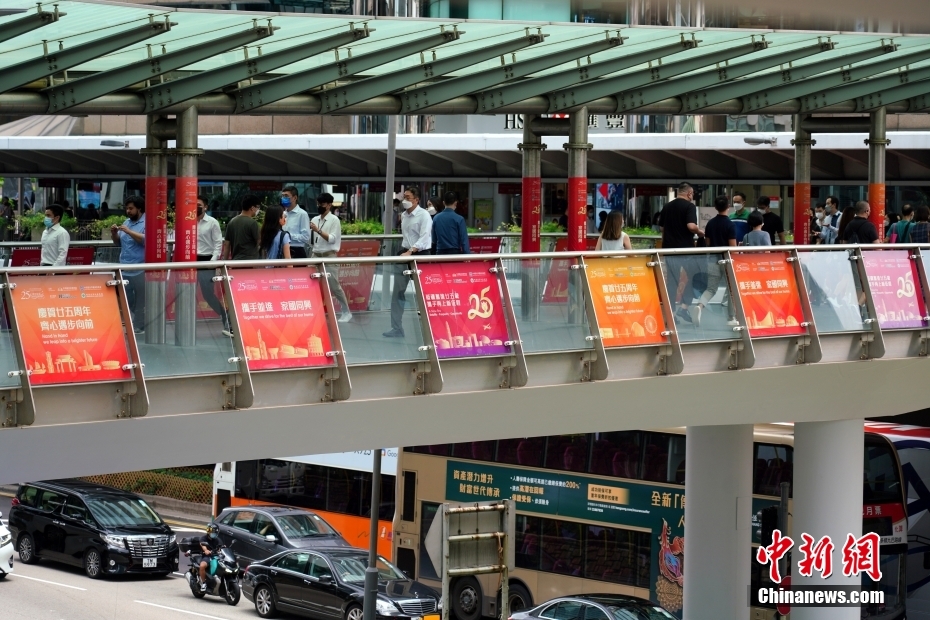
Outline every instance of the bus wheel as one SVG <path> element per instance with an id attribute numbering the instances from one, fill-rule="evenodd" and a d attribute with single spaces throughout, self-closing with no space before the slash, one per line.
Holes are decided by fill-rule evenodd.
<path id="1" fill-rule="evenodd" d="M 482 597 L 480 585 L 474 577 L 464 577 L 457 580 L 452 588 L 452 610 L 458 620 L 478 620 L 481 616 L 481 603 Z"/>
<path id="2" fill-rule="evenodd" d="M 509 613 L 512 614 L 516 612 L 526 611 L 532 607 L 532 599 L 530 593 L 522 585 L 512 582 L 509 586 Z"/>

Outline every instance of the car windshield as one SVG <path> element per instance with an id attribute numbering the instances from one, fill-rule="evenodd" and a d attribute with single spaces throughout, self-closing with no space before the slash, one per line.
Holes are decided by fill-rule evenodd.
<path id="1" fill-rule="evenodd" d="M 134 527 L 159 525 L 163 523 L 161 519 L 148 505 L 145 501 L 140 498 L 97 497 L 89 499 L 87 503 L 89 510 L 97 522 L 104 527 Z"/>
<path id="2" fill-rule="evenodd" d="M 324 521 L 316 515 L 306 514 L 292 514 L 276 517 L 277 523 L 284 535 L 290 539 L 295 539 L 330 535 L 335 534 L 334 530 Z"/>
<path id="3" fill-rule="evenodd" d="M 365 573 L 367 565 L 367 556 L 353 555 L 351 556 L 335 556 L 331 557 L 335 570 L 341 580 L 347 583 L 363 583 L 365 578 Z M 385 581 L 392 580 L 406 579 L 406 576 L 398 569 L 384 559 L 382 556 L 378 556 L 377 566 L 379 574 L 379 580 Z"/>
<path id="4" fill-rule="evenodd" d="M 608 609 L 612 614 L 615 620 L 675 620 L 675 617 L 663 609 L 659 607 L 648 605 L 643 605 L 629 604 L 621 607 L 613 606 L 608 606 Z"/>

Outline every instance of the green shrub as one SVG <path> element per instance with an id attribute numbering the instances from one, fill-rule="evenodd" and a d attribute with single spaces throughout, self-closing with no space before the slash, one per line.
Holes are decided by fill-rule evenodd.
<path id="1" fill-rule="evenodd" d="M 112 215 L 104 219 L 95 221 L 90 224 L 95 236 L 99 237 L 104 231 L 108 231 L 113 225 L 121 226 L 127 217 L 124 215 Z"/>
<path id="2" fill-rule="evenodd" d="M 384 234 L 384 228 L 382 222 L 374 219 L 352 222 L 342 222 L 342 235 L 377 235 Z"/>

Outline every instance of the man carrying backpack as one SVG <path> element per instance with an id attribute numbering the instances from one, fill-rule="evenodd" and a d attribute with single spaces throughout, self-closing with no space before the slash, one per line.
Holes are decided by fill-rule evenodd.
<path id="1" fill-rule="evenodd" d="M 888 229 L 887 234 L 887 240 L 891 243 L 908 243 L 911 229 L 913 225 L 914 207 L 910 204 L 905 204 L 902 209 L 902 218 Z"/>
<path id="2" fill-rule="evenodd" d="M 854 217 L 839 234 L 839 243 L 852 244 L 867 244 L 880 243 L 881 241 L 876 228 L 868 219 L 870 212 L 870 204 L 866 201 L 860 201 L 851 209 L 854 209 Z"/>

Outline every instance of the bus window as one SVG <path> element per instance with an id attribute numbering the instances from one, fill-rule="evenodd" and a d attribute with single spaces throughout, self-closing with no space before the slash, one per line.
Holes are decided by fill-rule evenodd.
<path id="1" fill-rule="evenodd" d="M 545 441 L 545 437 L 532 437 L 528 438 L 504 439 L 498 441 L 497 461 L 501 463 L 535 467 L 541 467 L 543 463 L 543 457 Z"/>
<path id="2" fill-rule="evenodd" d="M 380 495 L 381 501 L 379 511 L 379 519 L 389 521 L 393 520 L 395 509 L 395 496 L 396 490 L 395 477 L 382 475 L 381 480 L 381 491 Z"/>
<path id="3" fill-rule="evenodd" d="M 671 437 L 670 442 L 669 461 L 668 470 L 669 478 L 666 482 L 672 482 L 678 484 L 685 484 L 685 458 L 686 436 L 675 435 Z"/>
<path id="4" fill-rule="evenodd" d="M 901 503 L 902 493 L 898 477 L 896 460 L 891 447 L 882 438 L 872 438 L 867 436 L 865 450 L 863 504 L 870 504 Z"/>
<path id="5" fill-rule="evenodd" d="M 780 486 L 782 482 L 791 483 L 793 471 L 793 450 L 791 446 L 755 443 L 754 476 L 753 492 L 757 494 L 774 496 L 778 497 L 781 493 Z"/>
<path id="6" fill-rule="evenodd" d="M 240 461 L 236 463 L 235 482 L 235 496 L 253 500 L 257 498 L 258 461 L 253 460 L 251 461 Z"/>
<path id="7" fill-rule="evenodd" d="M 660 482 L 664 482 L 668 481 L 668 470 L 669 442 L 670 436 L 663 433 L 647 433 L 646 436 L 642 470 L 643 474 L 642 479 L 650 481 Z"/>
<path id="8" fill-rule="evenodd" d="M 541 570 L 560 574 L 582 576 L 582 524 L 573 522 L 550 519 L 544 519 L 542 525 L 542 541 Z"/>
<path id="9" fill-rule="evenodd" d="M 419 579 L 432 579 L 439 580 L 440 577 L 429 556 L 426 547 L 426 538 L 430 528 L 440 508 L 440 503 L 421 502 L 420 555 L 420 562 Z"/>
<path id="10" fill-rule="evenodd" d="M 643 433 L 636 431 L 620 431 L 622 432 L 598 433 L 594 435 L 595 441 L 590 472 L 594 474 L 633 479 L 641 479 L 640 467 L 642 456 L 642 449 Z"/>
<path id="11" fill-rule="evenodd" d="M 334 469 L 330 471 L 329 484 L 329 490 L 326 510 L 351 515 L 362 516 L 363 495 L 366 485 L 370 491 L 371 479 L 371 473 L 348 470 Z"/>
<path id="12" fill-rule="evenodd" d="M 516 519 L 515 559 L 517 568 L 539 570 L 540 564 L 540 518 L 517 514 Z"/>
<path id="13" fill-rule="evenodd" d="M 585 578 L 644 587 L 648 587 L 651 552 L 649 533 L 590 525 L 586 528 L 585 551 Z M 643 561 L 646 566 L 645 575 L 640 567 Z"/>
<path id="14" fill-rule="evenodd" d="M 551 469 L 576 472 L 585 472 L 587 468 L 589 436 L 585 434 L 553 436 L 548 438 L 546 452 L 546 462 L 545 467 Z"/>
<path id="15" fill-rule="evenodd" d="M 405 471 L 403 473 L 403 501 L 401 515 L 401 520 L 409 522 L 415 522 L 415 511 L 417 475 L 415 471 Z"/>
<path id="16" fill-rule="evenodd" d="M 452 449 L 452 457 L 471 459 L 482 461 L 494 461 L 496 441 L 481 441 L 479 442 L 469 442 L 453 444 Z"/>
<path id="17" fill-rule="evenodd" d="M 306 465 L 304 473 L 304 492 L 303 497 L 299 499 L 297 505 L 311 509 L 325 510 L 327 498 L 328 478 L 328 467 L 317 465 Z M 293 498 L 287 503 L 293 503 L 295 498 Z"/>

